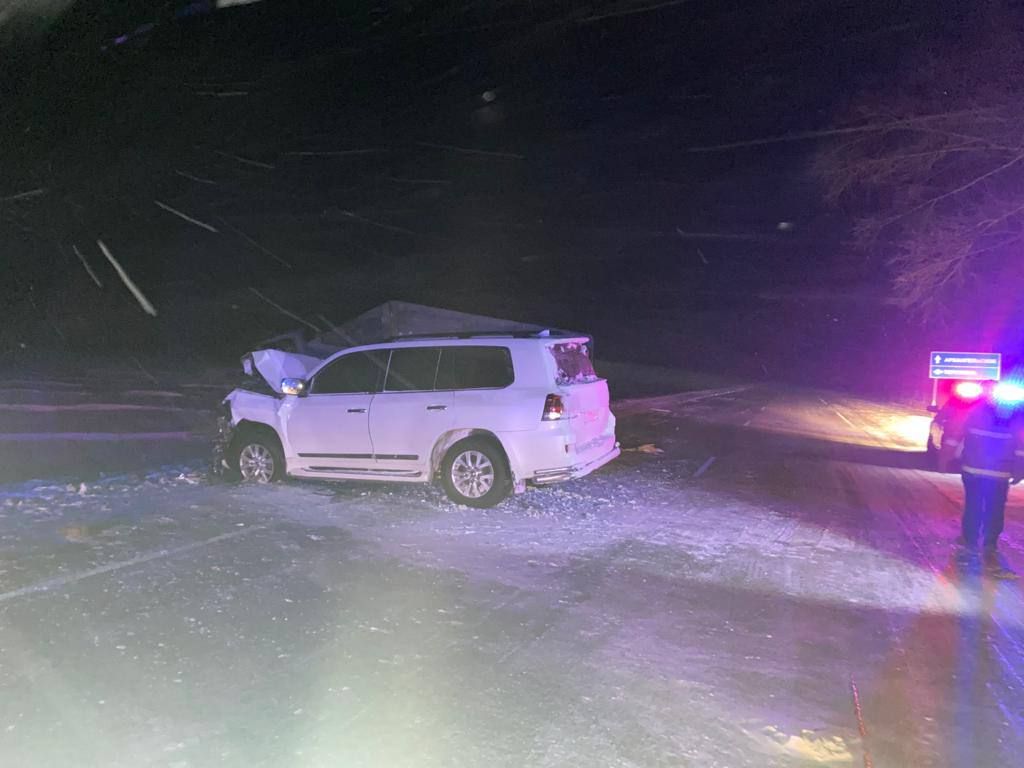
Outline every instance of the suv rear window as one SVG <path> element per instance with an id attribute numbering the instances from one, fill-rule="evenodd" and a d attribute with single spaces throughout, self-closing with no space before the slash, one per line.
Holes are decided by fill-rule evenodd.
<path id="1" fill-rule="evenodd" d="M 585 383 L 597 381 L 599 378 L 594 369 L 590 356 L 589 344 L 581 342 L 567 342 L 551 345 L 549 349 L 556 363 L 556 384 L 561 385 L 568 385 Z"/>
<path id="2" fill-rule="evenodd" d="M 437 390 L 450 390 L 504 388 L 512 384 L 514 380 L 514 372 L 510 352 L 506 347 L 486 346 L 442 347 L 436 385 Z"/>
<path id="3" fill-rule="evenodd" d="M 439 347 L 411 347 L 392 350 L 384 391 L 433 391 L 438 368 Z"/>

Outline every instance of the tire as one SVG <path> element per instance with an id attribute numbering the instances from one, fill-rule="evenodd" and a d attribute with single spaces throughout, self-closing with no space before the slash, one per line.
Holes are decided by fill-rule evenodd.
<path id="1" fill-rule="evenodd" d="M 265 484 L 280 481 L 285 477 L 286 471 L 285 459 L 277 437 L 264 430 L 245 430 L 233 440 L 229 462 L 240 482 Z"/>
<path id="2" fill-rule="evenodd" d="M 448 498 L 456 504 L 478 508 L 492 508 L 508 497 L 512 489 L 512 482 L 507 459 L 502 449 L 494 441 L 483 438 L 468 438 L 455 444 L 444 457 L 441 466 L 441 481 Z"/>

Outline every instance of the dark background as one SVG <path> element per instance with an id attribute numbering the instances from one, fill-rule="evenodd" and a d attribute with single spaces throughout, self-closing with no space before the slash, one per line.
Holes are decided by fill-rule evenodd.
<path id="1" fill-rule="evenodd" d="M 813 141 L 706 153 L 692 147 L 828 127 L 864 89 L 883 88 L 915 45 L 963 34 L 971 9 L 957 2 L 694 1 L 634 12 L 656 2 L 274 2 L 183 16 L 181 3 L 78 1 L 59 19 L 36 17 L 8 29 L 4 54 L 0 198 L 41 187 L 45 195 L 0 203 L 0 300 L 5 308 L 0 353 L 7 365 L 81 365 L 98 358 L 130 355 L 189 364 L 229 362 L 261 338 L 299 325 L 252 293 L 251 287 L 316 326 L 339 322 L 391 298 L 594 331 L 602 356 L 725 373 L 902 394 L 927 386 L 924 355 L 930 347 L 979 346 L 975 319 L 952 316 L 923 326 L 888 303 L 885 257 L 856 255 L 843 247 L 848 225 L 840 213 L 826 210 L 808 173 Z M 144 314 L 96 247 L 102 238 L 160 312 L 156 319 Z M 211 233 L 158 208 L 155 199 L 221 230 Z M 97 289 L 73 253 L 77 244 L 104 283 Z M 116 45 L 113 40 L 147 23 L 156 25 Z"/>

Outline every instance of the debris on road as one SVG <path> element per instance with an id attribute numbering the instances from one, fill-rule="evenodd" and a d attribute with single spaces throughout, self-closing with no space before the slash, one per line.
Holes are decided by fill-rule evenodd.
<path id="1" fill-rule="evenodd" d="M 659 455 L 665 452 L 651 443 L 648 443 L 633 447 L 621 449 L 626 452 L 634 452 L 652 455 Z"/>
<path id="2" fill-rule="evenodd" d="M 815 763 L 836 764 L 844 764 L 853 762 L 853 755 L 844 738 L 837 735 L 830 735 L 803 728 L 799 734 L 788 734 L 776 726 L 768 725 L 752 735 L 755 739 L 795 757 Z"/>

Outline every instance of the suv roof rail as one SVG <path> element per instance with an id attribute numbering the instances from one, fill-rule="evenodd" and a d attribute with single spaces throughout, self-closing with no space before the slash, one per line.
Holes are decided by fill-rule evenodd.
<path id="1" fill-rule="evenodd" d="M 589 338 L 589 334 L 584 334 L 558 329 L 543 329 L 534 331 L 513 330 L 509 331 L 463 331 L 423 333 L 398 335 L 387 338 L 377 343 L 391 343 L 406 340 L 446 339 L 499 338 L 541 338 L 548 337 L 559 338 L 579 336 L 585 336 Z"/>

